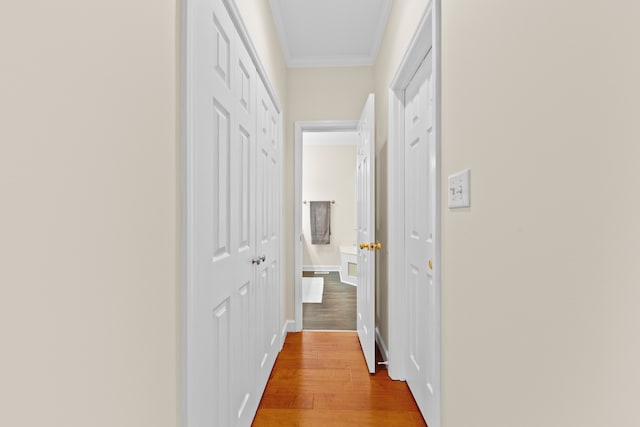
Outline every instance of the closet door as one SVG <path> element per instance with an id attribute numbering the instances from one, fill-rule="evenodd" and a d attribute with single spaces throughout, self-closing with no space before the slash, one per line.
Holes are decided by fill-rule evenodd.
<path id="1" fill-rule="evenodd" d="M 256 116 L 255 69 L 243 50 L 229 15 L 220 0 L 195 0 L 189 2 L 189 45 L 187 101 L 187 248 L 187 421 L 189 426 L 237 426 L 240 420 L 251 419 L 253 414 L 245 415 L 247 403 L 256 398 L 255 371 L 251 369 L 256 350 L 254 343 L 256 272 L 253 262 L 255 258 L 255 188 Z"/>
<path id="2" fill-rule="evenodd" d="M 187 4 L 186 129 L 186 268 L 186 427 L 233 427 L 250 425 L 280 347 L 279 318 L 280 308 L 280 175 L 281 125 L 280 116 L 256 70 L 256 66 L 242 39 L 224 2 L 220 0 L 189 0 Z"/>
<path id="3" fill-rule="evenodd" d="M 236 158 L 232 165 L 231 172 L 237 182 L 237 203 L 239 252 L 243 254 L 240 274 L 244 281 L 237 289 L 235 300 L 237 304 L 232 321 L 232 329 L 236 346 L 233 359 L 232 371 L 234 378 L 235 391 L 232 406 L 232 412 L 237 418 L 237 424 L 229 425 L 249 426 L 259 403 L 261 392 L 256 385 L 255 355 L 259 349 L 256 347 L 255 326 L 259 320 L 256 316 L 256 281 L 257 277 L 256 238 L 256 152 L 257 148 L 256 115 L 257 89 L 256 79 L 257 75 L 254 65 L 244 45 L 235 33 L 237 55 L 232 69 L 235 74 L 234 101 L 234 112 L 237 117 L 237 128 L 233 130 Z"/>
<path id="4" fill-rule="evenodd" d="M 280 117 L 261 80 L 258 81 L 257 124 L 258 151 L 257 156 L 257 238 L 256 247 L 261 263 L 258 267 L 257 292 L 258 335 L 259 355 L 257 362 L 258 370 L 258 382 L 262 388 L 266 383 L 278 352 L 281 348 L 279 331 L 280 295 L 280 200 L 280 152 L 281 148 Z"/>

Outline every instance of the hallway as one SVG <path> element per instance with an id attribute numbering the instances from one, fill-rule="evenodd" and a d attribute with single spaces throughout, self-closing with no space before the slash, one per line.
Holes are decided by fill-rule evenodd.
<path id="1" fill-rule="evenodd" d="M 305 332 L 289 333 L 276 362 L 254 421 L 253 427 L 284 426 L 399 426 L 426 426 L 405 382 L 390 380 L 385 368 L 379 368 L 375 375 L 368 374 L 356 332 Z"/>

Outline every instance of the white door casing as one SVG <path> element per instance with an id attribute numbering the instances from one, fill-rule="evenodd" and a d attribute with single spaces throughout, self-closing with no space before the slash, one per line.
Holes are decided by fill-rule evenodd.
<path id="1" fill-rule="evenodd" d="M 262 72 L 252 47 L 238 29 L 238 14 L 226 0 L 191 0 L 186 3 L 185 136 L 185 349 L 184 425 L 189 427 L 210 426 L 249 426 L 257 409 L 267 378 L 280 347 L 278 330 L 280 293 L 280 224 L 278 219 L 280 206 L 280 113 L 260 78 Z M 262 138 L 258 103 L 269 108 L 263 117 L 275 125 L 267 127 Z M 267 168 L 258 162 L 258 149 L 268 152 L 270 163 Z M 267 232 L 257 219 L 268 217 Z M 270 235 L 267 243 L 259 238 L 260 233 Z M 268 189 L 257 186 L 262 181 L 270 183 Z M 259 200 L 271 200 L 267 207 Z"/>
<path id="2" fill-rule="evenodd" d="M 357 332 L 367 364 L 370 373 L 375 373 L 375 270 L 376 250 L 371 244 L 375 242 L 375 114 L 374 94 L 370 94 L 366 102 L 359 121 L 358 132 L 356 177 L 357 183 L 357 225 L 358 259 L 357 312 Z"/>

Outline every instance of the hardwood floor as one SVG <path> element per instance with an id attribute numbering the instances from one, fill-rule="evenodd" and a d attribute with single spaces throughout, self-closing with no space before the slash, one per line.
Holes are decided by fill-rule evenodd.
<path id="1" fill-rule="evenodd" d="M 289 333 L 275 365 L 253 423 L 253 427 L 288 426 L 310 427 L 345 426 L 395 426 L 402 427 L 426 425 L 405 382 L 391 381 L 385 368 L 379 368 L 375 374 L 369 375 L 356 332 L 321 332 L 305 331 L 298 333 Z"/>
<path id="2" fill-rule="evenodd" d="M 312 272 L 304 272 L 302 276 L 309 277 L 324 277 L 324 286 L 323 299 L 322 303 L 308 303 L 303 304 L 303 329 L 308 330 L 355 330 L 357 326 L 356 323 L 356 306 L 357 290 L 355 286 L 342 283 L 338 272 L 331 272 L 326 275 L 316 275 Z"/>

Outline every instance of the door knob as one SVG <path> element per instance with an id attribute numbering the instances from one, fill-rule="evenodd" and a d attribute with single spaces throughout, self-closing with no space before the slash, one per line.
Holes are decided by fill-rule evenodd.
<path id="1" fill-rule="evenodd" d="M 373 245 L 374 249 L 379 250 L 381 250 L 382 246 L 383 245 L 379 242 L 378 242 L 374 244 Z"/>
<path id="2" fill-rule="evenodd" d="M 369 244 L 367 243 L 360 243 L 360 249 L 365 249 L 369 247 Z"/>

